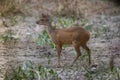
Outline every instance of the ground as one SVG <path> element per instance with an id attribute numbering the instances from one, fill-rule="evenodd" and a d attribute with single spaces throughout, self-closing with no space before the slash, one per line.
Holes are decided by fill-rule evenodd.
<path id="1" fill-rule="evenodd" d="M 12 14 L 8 15 L 4 14 L 3 17 L 0 17 L 0 35 L 4 34 L 8 30 L 13 32 L 13 36 L 16 40 L 11 41 L 4 44 L 1 40 L 1 35 L 0 38 L 0 80 L 4 80 L 4 75 L 10 72 L 11 72 L 11 67 L 14 68 L 24 62 L 31 61 L 36 65 L 34 66 L 40 65 L 54 69 L 57 73 L 60 80 L 92 80 L 89 78 L 93 77 L 93 80 L 118 80 L 116 79 L 115 78 L 118 72 L 114 72 L 116 75 L 114 76 L 110 74 L 102 73 L 94 74 L 90 73 L 98 70 L 101 71 L 105 68 L 105 70 L 110 69 L 111 65 L 114 65 L 116 71 L 117 68 L 120 73 L 120 69 L 118 69 L 120 66 L 120 34 L 120 7 L 115 5 L 113 2 L 111 2 L 103 0 L 54 0 L 44 0 L 44 2 L 41 0 L 16 0 L 17 3 L 18 1 L 18 13 L 17 11 Z M 39 26 L 35 23 L 40 17 L 42 13 L 50 13 L 55 23 L 63 23 L 58 21 L 57 22 L 57 18 L 61 18 L 61 20 L 66 17 L 69 20 L 74 17 L 77 18 L 75 22 L 77 25 L 81 25 L 81 26 L 89 31 L 91 35 L 90 39 L 87 45 L 88 45 L 91 50 L 91 55 L 92 63 L 93 67 L 89 68 L 88 64 L 88 60 L 86 52 L 82 47 L 81 50 L 82 54 L 78 61 L 75 63 L 73 67 L 68 66 L 70 65 L 70 64 L 73 60 L 76 54 L 74 48 L 70 45 L 66 47 L 63 47 L 62 54 L 61 63 L 62 61 L 62 67 L 58 68 L 56 67 L 57 61 L 57 53 L 56 48 L 53 48 L 49 45 L 41 45 L 43 46 L 38 45 L 38 35 L 42 35 L 43 30 L 45 29 L 44 26 Z M 113 58 L 113 64 L 110 63 Z M 4 8 L 0 5 L 0 9 Z M 3 9 L 3 13 L 4 11 L 9 9 Z M 68 24 L 72 24 L 73 21 L 72 21 Z M 48 64 L 48 63 L 50 59 L 50 64 Z M 64 27 L 59 27 L 62 28 Z M 102 77 L 103 79 L 100 78 Z M 1 16 L 1 12 L 0 15 Z"/>
<path id="2" fill-rule="evenodd" d="M 1 45 L 0 52 L 0 70 L 2 74 L 0 74 L 1 80 L 4 78 L 4 75 L 7 70 L 9 70 L 10 65 L 16 65 L 19 63 L 26 61 L 31 61 L 39 65 L 45 66 L 49 66 L 54 69 L 59 73 L 59 77 L 63 80 L 87 80 L 85 76 L 84 75 L 85 71 L 81 68 L 85 67 L 82 65 L 88 65 L 87 58 L 83 57 L 82 58 L 84 59 L 79 59 L 73 67 L 71 67 L 69 66 L 75 56 L 74 48 L 71 46 L 69 46 L 63 49 L 62 52 L 62 56 L 61 60 L 62 62 L 62 66 L 61 68 L 57 68 L 56 66 L 57 62 L 57 54 L 56 49 L 51 47 L 50 45 L 44 46 L 39 46 L 35 40 L 35 32 L 39 32 L 41 34 L 42 30 L 43 32 L 43 27 L 41 27 L 37 25 L 34 23 L 29 24 L 29 21 L 26 21 L 28 20 L 32 18 L 33 17 L 27 17 L 25 22 L 22 24 L 15 25 L 14 27 L 9 27 L 18 35 L 15 35 L 20 37 L 20 38 L 15 45 L 15 46 L 10 47 L 10 43 L 6 45 Z M 120 15 L 114 16 L 109 16 L 99 15 L 95 17 L 88 19 L 89 22 L 85 25 L 92 25 L 92 28 L 90 29 L 89 30 L 91 34 L 91 37 L 89 42 L 88 43 L 89 48 L 91 49 L 92 63 L 100 67 L 102 64 L 102 62 L 106 63 L 104 65 L 109 68 L 110 67 L 109 62 L 110 64 L 110 59 L 112 55 L 116 55 L 115 58 L 115 63 L 114 63 L 116 67 L 120 65 L 118 64 L 120 61 L 119 57 L 120 53 L 120 42 L 119 44 L 120 38 L 120 31 L 119 33 L 120 27 Z M 82 54 L 83 55 L 87 54 L 86 53 L 85 50 L 81 48 Z M 48 56 L 50 56 L 51 63 L 48 65 Z M 109 31 L 107 32 L 105 32 L 103 28 L 109 29 Z M 19 30 L 18 28 L 19 26 Z"/>

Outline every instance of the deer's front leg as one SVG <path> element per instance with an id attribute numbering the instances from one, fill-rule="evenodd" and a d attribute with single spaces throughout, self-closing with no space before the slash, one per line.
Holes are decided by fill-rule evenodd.
<path id="1" fill-rule="evenodd" d="M 62 47 L 61 45 L 57 45 L 57 49 L 58 57 L 58 62 L 57 67 L 61 67 L 60 60 Z"/>

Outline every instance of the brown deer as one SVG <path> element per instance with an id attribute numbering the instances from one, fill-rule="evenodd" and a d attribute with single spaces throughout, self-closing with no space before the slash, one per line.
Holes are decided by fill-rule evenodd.
<path id="1" fill-rule="evenodd" d="M 89 57 L 89 64 L 91 64 L 91 57 L 90 50 L 87 45 L 87 43 L 90 37 L 90 33 L 88 31 L 81 27 L 72 27 L 64 29 L 54 29 L 52 26 L 50 19 L 51 19 L 49 15 L 42 14 L 42 18 L 38 21 L 36 23 L 40 25 L 45 25 L 47 31 L 50 37 L 55 44 L 57 48 L 58 58 L 58 67 L 62 66 L 60 64 L 60 59 L 62 47 L 64 44 L 72 44 L 75 49 L 76 53 L 77 51 L 77 56 L 75 58 L 72 63 L 72 65 L 74 64 L 81 54 L 80 50 L 80 46 L 85 49 L 86 49 Z"/>

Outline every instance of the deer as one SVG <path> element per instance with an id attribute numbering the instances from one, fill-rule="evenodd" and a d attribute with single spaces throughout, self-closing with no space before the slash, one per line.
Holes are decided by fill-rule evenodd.
<path id="1" fill-rule="evenodd" d="M 57 67 L 61 67 L 61 61 L 60 63 L 61 58 L 61 54 L 62 46 L 66 44 L 72 45 L 74 47 L 77 54 L 76 54 L 75 58 L 72 63 L 71 66 L 73 66 L 73 65 L 78 59 L 81 55 L 80 47 L 81 47 L 86 50 L 89 58 L 89 66 L 91 63 L 91 51 L 87 45 L 88 40 L 89 42 L 90 37 L 90 33 L 86 30 L 83 28 L 79 26 L 77 26 L 61 29 L 54 29 L 51 23 L 51 19 L 50 15 L 46 14 L 42 14 L 42 16 L 40 20 L 36 21 L 36 24 L 40 25 L 44 25 L 46 30 L 54 44 L 55 44 L 57 49 L 55 50 L 57 50 L 58 58 L 57 63 Z"/>

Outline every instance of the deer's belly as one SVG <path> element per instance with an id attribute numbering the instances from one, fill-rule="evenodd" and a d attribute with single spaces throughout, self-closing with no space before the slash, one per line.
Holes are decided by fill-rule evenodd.
<path id="1" fill-rule="evenodd" d="M 59 41 L 63 44 L 72 44 L 72 39 L 66 38 L 67 39 L 62 39 Z"/>

